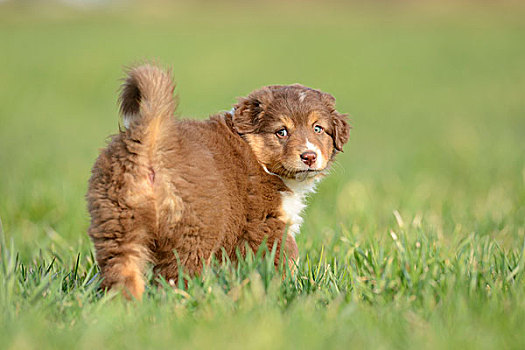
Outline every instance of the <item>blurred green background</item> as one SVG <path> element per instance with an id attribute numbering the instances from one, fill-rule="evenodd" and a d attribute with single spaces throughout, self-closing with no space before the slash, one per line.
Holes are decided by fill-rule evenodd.
<path id="1" fill-rule="evenodd" d="M 263 85 L 299 82 L 334 94 L 339 111 L 350 113 L 353 127 L 351 139 L 330 175 L 311 199 L 298 242 L 301 258 L 316 256 L 347 259 L 359 245 L 393 254 L 391 231 L 403 231 L 409 241 L 423 234 L 436 238 L 429 245 L 448 267 L 461 241 L 469 237 L 480 243 L 484 238 L 502 248 L 502 260 L 514 262 L 522 251 L 525 227 L 525 7 L 521 2 L 503 1 L 380 1 L 376 2 L 310 1 L 200 1 L 190 2 L 62 1 L 0 1 L 0 215 L 6 240 L 13 240 L 22 261 L 32 261 L 40 251 L 70 255 L 71 265 L 79 252 L 89 263 L 91 247 L 86 231 L 89 221 L 84 197 L 92 164 L 108 136 L 118 130 L 116 97 L 125 66 L 151 59 L 173 69 L 182 117 L 202 118 L 230 107 L 238 98 Z M 485 334 L 495 336 L 495 343 L 477 338 L 480 346 L 525 344 L 507 342 L 505 335 L 520 333 L 523 317 L 523 278 L 513 299 L 497 293 L 499 302 L 516 312 L 508 319 L 498 313 L 501 327 L 491 326 L 491 317 L 482 318 Z M 348 326 L 368 332 L 382 325 L 387 329 L 376 343 L 361 340 L 360 344 L 382 347 L 395 337 L 397 317 L 390 322 L 373 320 Z M 442 344 L 451 333 L 460 347 L 463 333 L 454 333 L 454 323 L 444 321 L 433 336 L 419 338 L 421 344 Z M 299 318 L 298 335 L 310 328 L 315 314 L 304 311 Z M 481 305 L 479 313 L 463 315 L 464 332 L 486 309 Z M 489 264 L 484 277 L 511 281 L 516 275 L 500 277 Z M 412 334 L 403 322 L 404 338 L 396 345 L 402 349 Z M 279 319 L 283 327 L 289 325 L 273 308 L 271 320 Z M 229 328 L 252 318 L 229 319 Z M 422 313 L 431 314 L 434 309 L 421 306 Z M 462 266 L 452 264 L 451 271 L 461 270 Z M 209 331 L 221 333 L 223 329 L 210 327 Z M 256 322 L 270 322 L 263 317 Z"/>
<path id="2" fill-rule="evenodd" d="M 263 85 L 299 82 L 334 94 L 339 110 L 351 114 L 353 129 L 351 139 L 333 174 L 313 197 L 301 238 L 322 235 L 323 229 L 342 223 L 366 231 L 366 235 L 385 235 L 381 227 L 392 221 L 394 209 L 410 219 L 421 216 L 446 236 L 460 226 L 462 235 L 472 232 L 495 235 L 502 239 L 524 225 L 525 132 L 525 24 L 523 7 L 516 3 L 390 2 L 371 3 L 352 2 L 172 2 L 8 1 L 0 4 L 0 213 L 5 231 L 28 255 L 27 247 L 47 247 L 54 233 L 69 242 L 85 246 L 88 221 L 84 198 L 90 167 L 109 134 L 117 132 L 117 93 L 124 66 L 151 59 L 172 68 L 180 101 L 179 114 L 197 119 L 230 108 L 236 99 Z M 508 229 L 512 217 L 516 220 L 513 231 Z"/>

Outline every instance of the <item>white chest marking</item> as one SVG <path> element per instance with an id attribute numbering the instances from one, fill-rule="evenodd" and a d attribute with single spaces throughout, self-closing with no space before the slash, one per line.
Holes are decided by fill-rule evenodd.
<path id="1" fill-rule="evenodd" d="M 283 218 L 288 226 L 288 233 L 294 237 L 299 232 L 303 219 L 301 215 L 306 206 L 306 198 L 308 194 L 314 192 L 317 180 L 315 179 L 307 179 L 304 181 L 291 180 L 287 179 L 283 179 L 284 182 L 292 192 L 281 192 Z"/>

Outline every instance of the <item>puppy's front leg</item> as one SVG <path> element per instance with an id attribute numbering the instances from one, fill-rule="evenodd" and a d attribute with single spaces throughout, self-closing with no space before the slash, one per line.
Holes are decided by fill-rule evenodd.
<path id="1" fill-rule="evenodd" d="M 286 227 L 284 222 L 278 219 L 270 219 L 261 227 L 250 227 L 246 236 L 245 239 L 253 252 L 257 252 L 260 248 L 261 244 L 266 240 L 266 244 L 269 251 L 271 251 L 276 245 L 276 252 L 274 260 L 275 267 L 277 267 L 286 262 L 293 273 L 295 267 L 295 263 L 298 258 L 298 249 L 294 237 L 286 231 Z"/>
<path id="2" fill-rule="evenodd" d="M 296 269 L 296 265 L 298 261 L 298 248 L 295 239 L 292 235 L 288 234 L 286 236 L 284 255 L 284 258 L 287 263 L 290 270 L 292 274 L 293 277 L 294 274 Z"/>

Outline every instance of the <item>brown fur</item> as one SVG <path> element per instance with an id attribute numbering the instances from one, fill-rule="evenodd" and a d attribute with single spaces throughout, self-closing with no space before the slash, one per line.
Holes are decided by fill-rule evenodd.
<path id="1" fill-rule="evenodd" d="M 298 251 L 293 235 L 284 233 L 291 218 L 284 206 L 285 196 L 292 195 L 295 182 L 317 180 L 329 166 L 335 155 L 348 140 L 349 128 L 345 116 L 335 111 L 335 100 L 330 95 L 298 85 L 265 87 L 240 100 L 234 112 L 215 115 L 204 121 L 176 120 L 173 116 L 176 106 L 173 97 L 174 86 L 169 74 L 154 66 L 145 65 L 130 70 L 120 97 L 121 111 L 128 127 L 114 135 L 108 146 L 102 151 L 93 168 L 87 196 L 91 222 L 89 234 L 94 243 L 97 260 L 101 270 L 103 288 L 120 288 L 129 297 L 141 298 L 144 290 L 143 272 L 147 264 L 153 264 L 155 273 L 177 282 L 180 264 L 188 274 L 196 274 L 212 256 L 220 257 L 224 253 L 235 262 L 237 249 L 244 255 L 247 247 L 255 252 L 265 240 L 269 249 L 277 244 L 276 265 L 284 238 L 284 253 L 289 262 L 297 259 Z M 324 164 L 305 165 L 299 155 L 305 151 L 306 140 L 316 147 Z M 282 127 L 287 127 L 288 135 L 282 138 L 275 133 Z M 315 133 L 313 123 L 323 128 L 322 133 Z"/>

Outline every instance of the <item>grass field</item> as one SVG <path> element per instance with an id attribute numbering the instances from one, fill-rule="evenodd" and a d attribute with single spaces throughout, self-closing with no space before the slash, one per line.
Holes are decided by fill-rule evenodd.
<path id="1" fill-rule="evenodd" d="M 418 349 L 422 348 L 525 349 L 525 66 L 525 8 L 510 4 L 444 5 L 384 4 L 378 6 L 268 2 L 263 4 L 202 2 L 198 5 L 156 3 L 78 9 L 37 2 L 0 2 L 0 300 L 0 349 L 65 348 L 100 349 L 121 348 L 319 348 Z M 238 266 L 211 266 L 184 289 L 156 288 L 152 282 L 142 303 L 129 303 L 97 290 L 96 267 L 86 232 L 89 221 L 84 196 L 91 166 L 108 135 L 118 130 L 116 95 L 123 66 L 151 57 L 173 68 L 178 87 L 181 115 L 199 118 L 230 107 L 237 97 L 265 84 L 300 82 L 335 94 L 340 111 L 351 113 L 354 127 L 350 141 L 332 173 L 312 197 L 298 241 L 301 257 L 297 275 L 283 279 L 268 260 L 255 255 Z"/>

